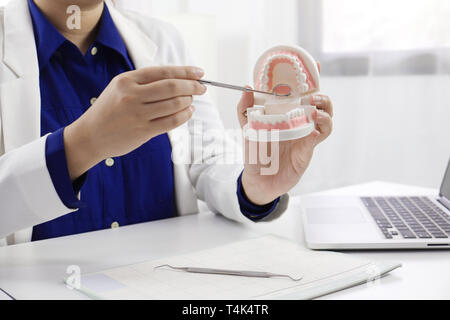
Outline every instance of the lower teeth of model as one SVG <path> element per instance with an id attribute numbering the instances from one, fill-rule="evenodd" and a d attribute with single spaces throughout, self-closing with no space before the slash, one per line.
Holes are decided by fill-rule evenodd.
<path id="1" fill-rule="evenodd" d="M 259 109 L 257 110 L 251 111 L 249 115 L 251 121 L 256 121 L 261 122 L 265 124 L 270 124 L 275 125 L 278 123 L 289 122 L 289 121 L 298 117 L 301 117 L 305 115 L 304 110 L 302 109 L 297 108 L 297 109 L 292 110 L 285 114 L 273 115 L 266 115 L 262 113 L 263 111 Z"/>

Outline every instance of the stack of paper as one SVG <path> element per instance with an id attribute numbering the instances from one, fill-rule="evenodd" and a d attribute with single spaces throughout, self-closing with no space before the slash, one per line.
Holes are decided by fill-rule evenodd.
<path id="1" fill-rule="evenodd" d="M 234 243 L 212 249 L 112 269 L 96 273 L 83 275 L 81 281 L 81 291 L 93 298 L 112 299 L 278 299 L 310 299 L 366 282 L 383 275 L 401 266 L 397 263 L 365 261 L 345 254 L 328 252 L 316 252 L 305 249 L 290 241 L 274 236 L 266 236 L 259 238 Z M 177 267 L 195 267 L 220 269 L 262 271 L 288 275 L 294 278 L 302 277 L 301 281 L 294 281 L 288 278 L 261 278 L 221 275 L 189 273 L 168 268 L 154 268 L 166 264 Z"/>

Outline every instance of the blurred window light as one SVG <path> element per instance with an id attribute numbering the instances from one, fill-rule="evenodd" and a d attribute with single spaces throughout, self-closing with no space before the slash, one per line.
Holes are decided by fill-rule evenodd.
<path id="1" fill-rule="evenodd" d="M 395 51 L 431 49 L 450 47 L 450 0 L 444 0 L 322 0 L 322 52 L 327 53 Z"/>

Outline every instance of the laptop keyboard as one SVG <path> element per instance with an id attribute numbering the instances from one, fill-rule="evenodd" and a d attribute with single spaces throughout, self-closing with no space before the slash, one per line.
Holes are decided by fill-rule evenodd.
<path id="1" fill-rule="evenodd" d="M 450 216 L 441 209 L 426 197 L 362 197 L 361 199 L 387 240 L 400 238 L 409 239 L 427 239 L 436 238 L 440 239 L 449 238 L 450 234 Z"/>

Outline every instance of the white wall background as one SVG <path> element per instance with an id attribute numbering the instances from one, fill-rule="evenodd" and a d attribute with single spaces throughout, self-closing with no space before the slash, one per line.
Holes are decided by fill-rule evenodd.
<path id="1" fill-rule="evenodd" d="M 322 90 L 332 97 L 335 107 L 334 132 L 326 142 L 318 148 L 313 161 L 303 180 L 296 188 L 296 193 L 375 180 L 380 180 L 438 188 L 450 155 L 450 77 L 445 75 L 437 76 L 417 76 L 355 77 L 322 77 Z"/>

